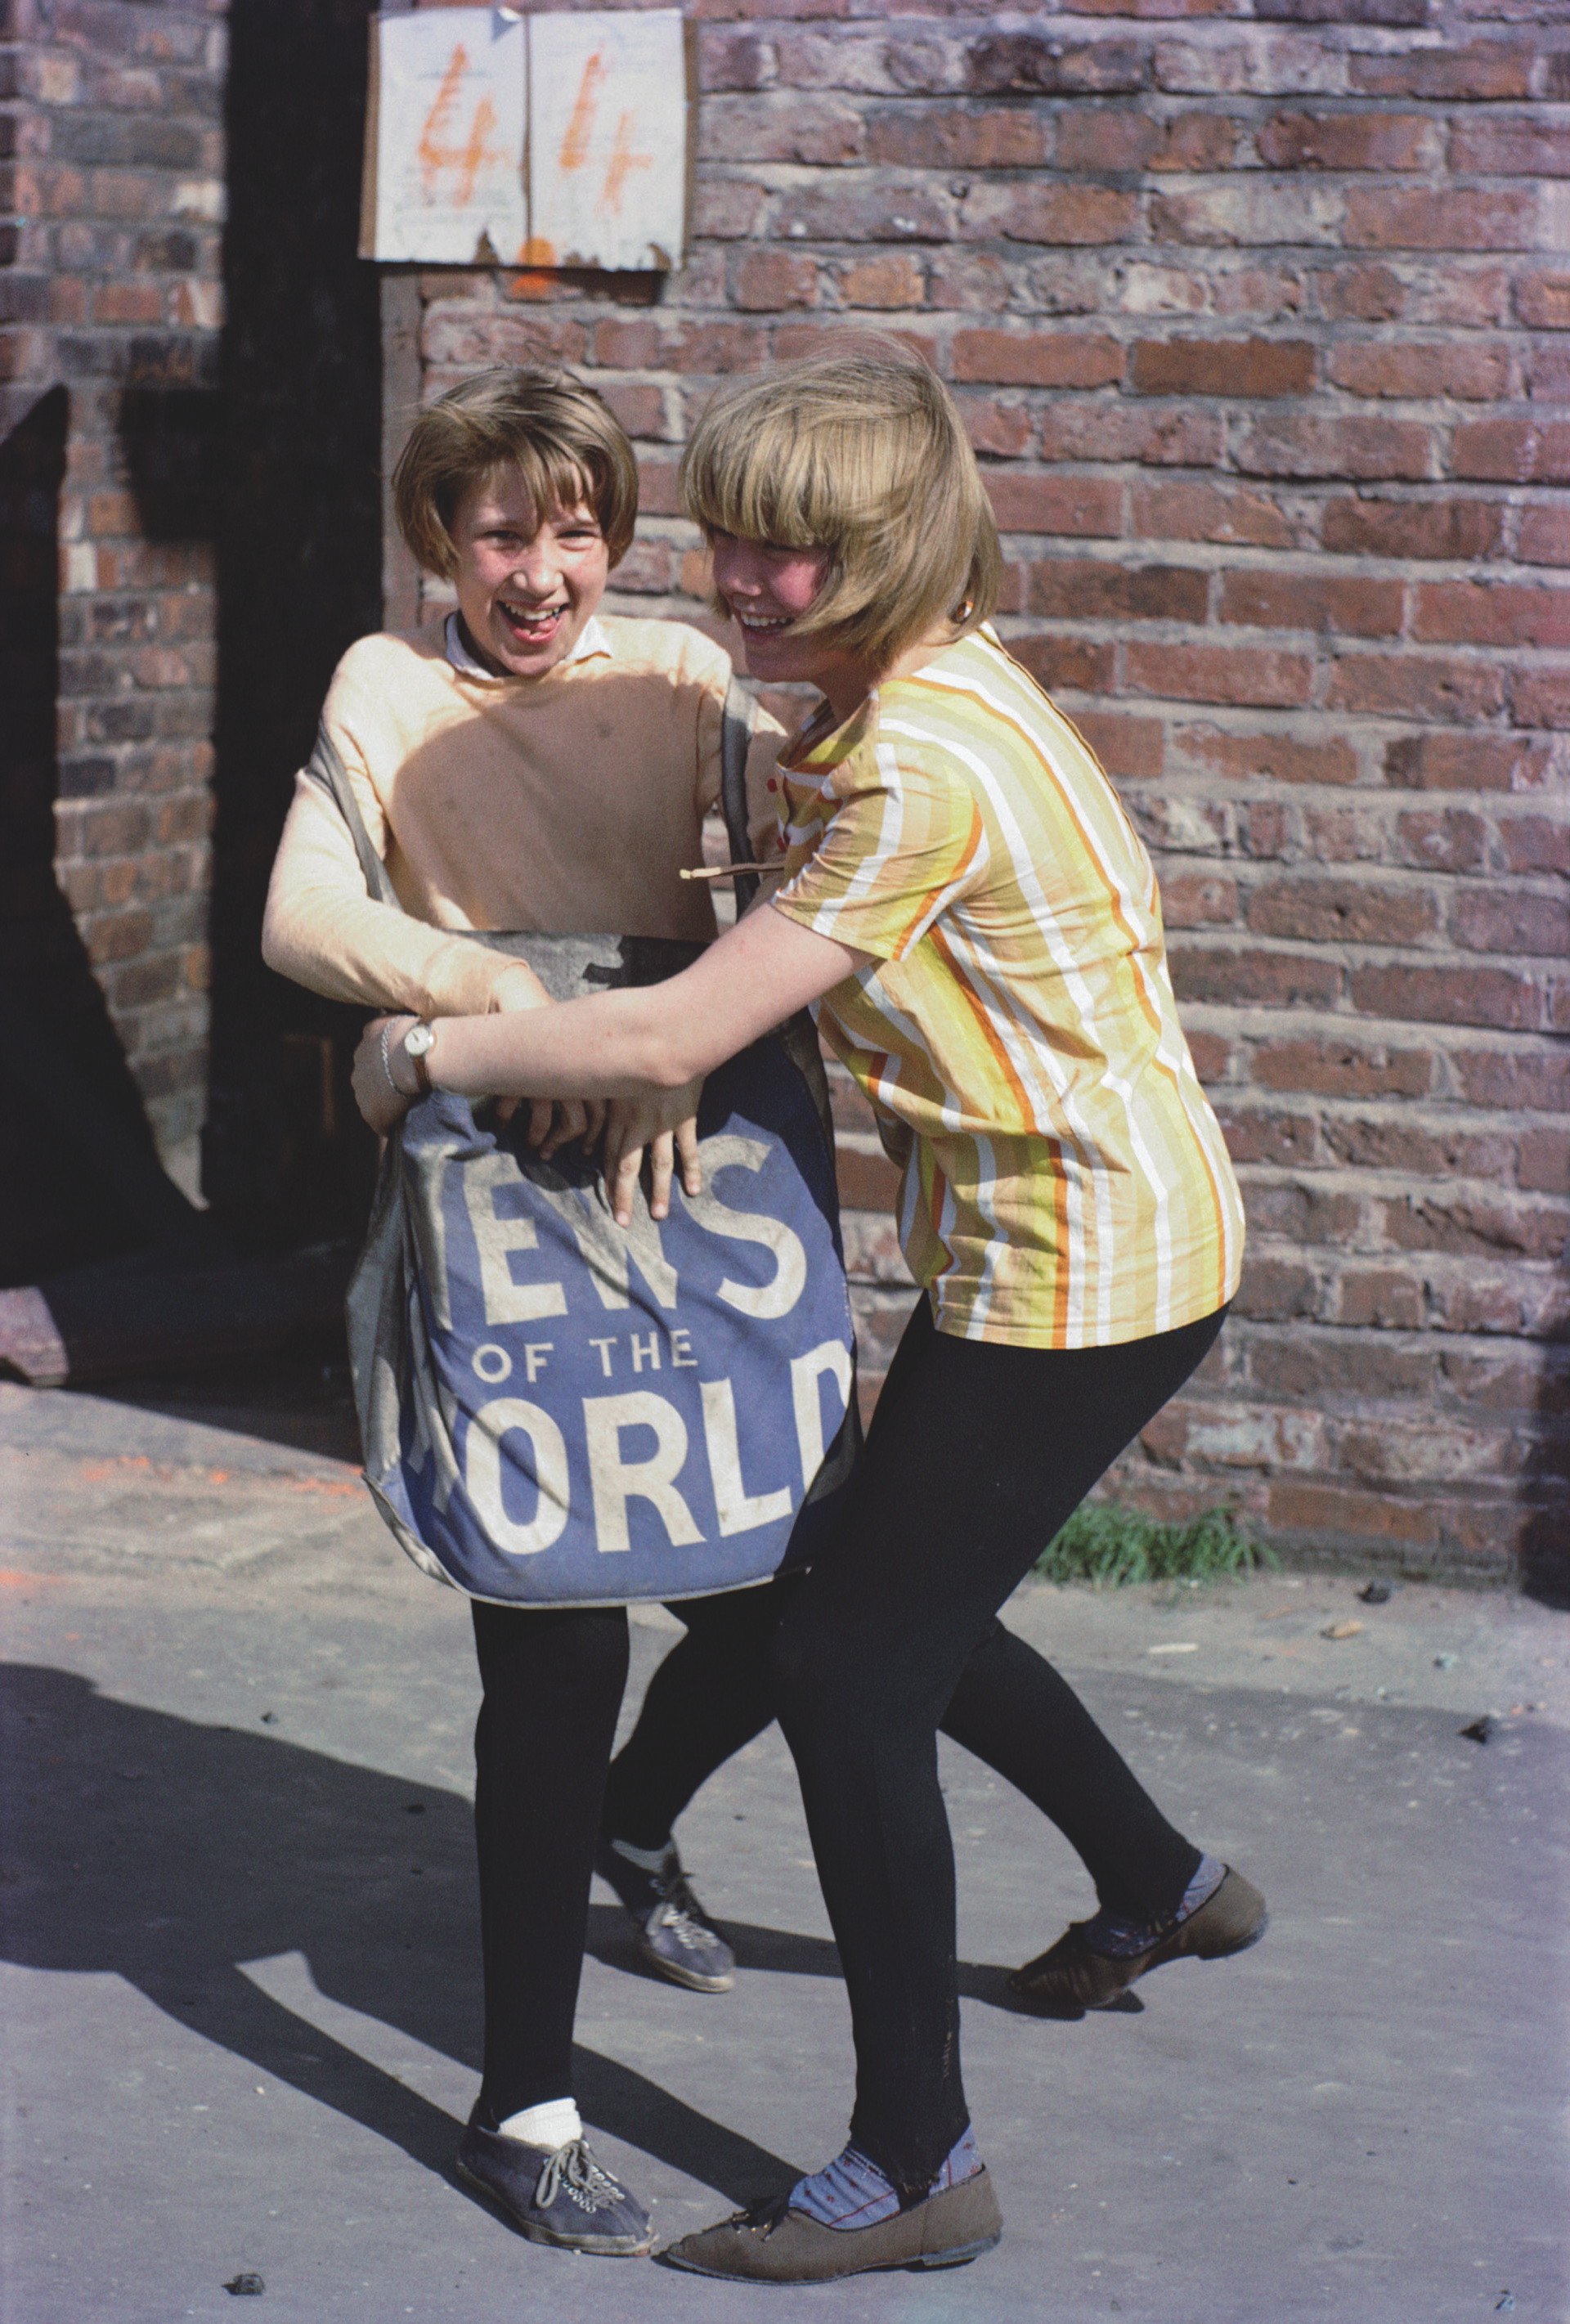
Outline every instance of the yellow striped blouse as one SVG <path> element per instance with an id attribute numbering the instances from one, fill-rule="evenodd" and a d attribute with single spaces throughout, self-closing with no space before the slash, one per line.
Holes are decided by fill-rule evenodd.
<path id="1" fill-rule="evenodd" d="M 832 730 L 827 705 L 780 762 L 786 879 L 773 908 L 875 957 L 872 966 L 827 992 L 817 1006 L 820 1030 L 873 1102 L 888 1148 L 903 1167 L 898 1223 L 908 1263 L 932 1299 L 937 1328 L 975 1341 L 1063 1349 L 1119 1344 L 1204 1319 L 1233 1297 L 1244 1241 L 1241 1199 L 1218 1125 L 1196 1075 L 1170 987 L 1155 873 L 1113 787 L 1082 737 L 986 629 L 944 650 L 912 677 L 886 682 L 847 724 Z"/>

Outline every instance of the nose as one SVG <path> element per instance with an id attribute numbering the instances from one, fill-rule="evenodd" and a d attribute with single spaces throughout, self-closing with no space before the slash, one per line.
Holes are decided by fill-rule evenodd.
<path id="1" fill-rule="evenodd" d="M 519 555 L 511 567 L 510 579 L 534 598 L 544 599 L 555 593 L 560 576 L 560 562 L 556 543 L 548 531 L 542 530 Z"/>
<path id="2" fill-rule="evenodd" d="M 712 552 L 714 582 L 717 594 L 728 599 L 753 600 L 761 594 L 761 580 L 749 543 L 733 539 L 716 543 Z"/>

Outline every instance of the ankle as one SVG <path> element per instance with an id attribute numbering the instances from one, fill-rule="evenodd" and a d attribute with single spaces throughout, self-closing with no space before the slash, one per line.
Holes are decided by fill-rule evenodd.
<path id="1" fill-rule="evenodd" d="M 790 2205 L 824 2226 L 851 2231 L 873 2226 L 911 2206 L 880 2167 L 852 2143 L 826 2168 L 798 2181 L 789 2197 Z M 920 2202 L 974 2176 L 982 2167 L 972 2128 L 968 2125 L 930 2181 L 913 2200 Z"/>
<path id="2" fill-rule="evenodd" d="M 1225 1877 L 1226 1866 L 1210 1855 L 1204 1853 L 1174 1911 L 1158 1917 L 1104 1905 L 1084 1927 L 1084 1940 L 1088 1949 L 1105 1959 L 1131 1959 L 1147 1950 L 1209 1901 Z"/>

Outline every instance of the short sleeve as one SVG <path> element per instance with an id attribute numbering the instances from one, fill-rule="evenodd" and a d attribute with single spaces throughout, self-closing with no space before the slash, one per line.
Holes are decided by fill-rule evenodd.
<path id="1" fill-rule="evenodd" d="M 907 764 L 882 744 L 868 753 L 811 853 L 795 868 L 773 899 L 774 907 L 799 924 L 880 959 L 900 960 L 921 940 L 937 918 L 977 881 L 985 867 L 984 822 L 965 780 L 936 758 Z"/>

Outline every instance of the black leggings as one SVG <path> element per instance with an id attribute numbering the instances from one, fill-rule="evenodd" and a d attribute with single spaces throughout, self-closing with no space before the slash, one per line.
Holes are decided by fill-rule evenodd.
<path id="1" fill-rule="evenodd" d="M 476 1734 L 476 1812 L 486 1994 L 484 2120 L 570 2090 L 570 2045 L 595 1840 L 601 1821 L 636 1844 L 657 1845 L 704 1776 L 777 1714 L 795 1755 L 817 1863 L 850 1992 L 859 2063 L 854 2136 L 902 2188 L 925 2186 L 967 2122 L 959 2070 L 952 1855 L 936 1771 L 939 1724 L 1042 1806 L 1082 1854 L 1106 1904 L 1157 1916 L 1173 1908 L 1199 1856 L 1164 1820 L 1061 1678 L 995 1621 L 996 1610 L 1091 1485 L 1205 1357 L 1222 1316 L 1138 1343 L 1069 1352 L 966 1343 L 934 1331 L 925 1301 L 916 1309 L 884 1388 L 842 1527 L 811 1573 L 780 1585 L 677 1606 L 689 1633 L 664 1662 L 606 1799 L 605 1764 L 627 1666 L 625 1620 L 619 1609 L 528 1612 L 476 1604 L 473 1612 L 485 1698 Z"/>

